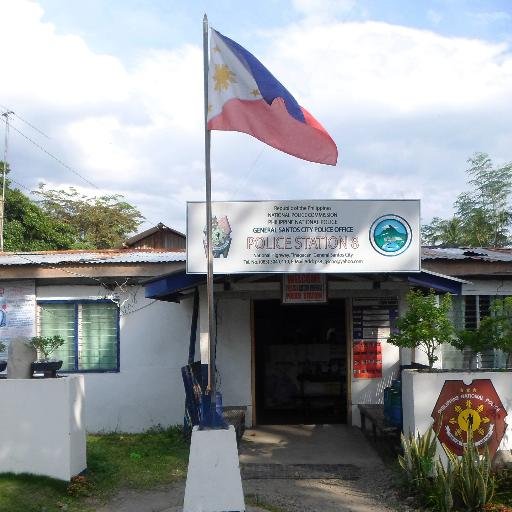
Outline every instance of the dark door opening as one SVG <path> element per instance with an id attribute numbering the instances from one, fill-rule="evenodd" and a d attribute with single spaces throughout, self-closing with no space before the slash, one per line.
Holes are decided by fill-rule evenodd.
<path id="1" fill-rule="evenodd" d="M 256 393 L 256 413 L 258 424 L 283 424 L 346 423 L 347 405 L 346 374 L 347 376 L 345 313 L 345 300 L 337 299 L 321 305 L 282 305 L 279 300 L 259 300 L 254 302 Z"/>

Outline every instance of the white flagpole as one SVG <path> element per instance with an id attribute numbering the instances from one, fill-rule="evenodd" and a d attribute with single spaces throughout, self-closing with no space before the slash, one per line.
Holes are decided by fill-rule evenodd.
<path id="1" fill-rule="evenodd" d="M 208 49 L 208 21 L 206 13 L 203 19 L 203 54 L 204 76 L 204 111 L 205 133 L 205 171 L 206 193 L 206 210 L 207 264 L 207 290 L 208 312 L 208 383 L 207 392 L 210 396 L 211 404 L 211 421 L 213 426 L 216 396 L 215 375 L 215 350 L 214 327 L 214 304 L 213 281 L 213 259 L 212 236 L 212 216 L 211 193 L 211 175 L 210 152 L 210 145 L 211 141 L 210 132 L 207 127 L 208 105 L 208 58 L 209 54 Z"/>

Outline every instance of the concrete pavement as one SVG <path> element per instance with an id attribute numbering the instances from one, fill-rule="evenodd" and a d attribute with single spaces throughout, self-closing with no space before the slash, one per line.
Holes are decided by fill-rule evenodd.
<path id="1" fill-rule="evenodd" d="M 263 426 L 247 430 L 239 448 L 240 461 L 243 473 L 254 476 L 243 480 L 245 501 L 259 506 L 247 506 L 247 512 L 263 512 L 267 510 L 290 512 L 388 512 L 408 509 L 398 505 L 391 475 L 359 429 L 343 425 L 279 425 L 275 426 Z M 161 489 L 152 491 L 139 491 L 125 490 L 107 505 L 96 512 L 181 512 L 184 492 L 184 482 L 179 482 Z M 318 476 L 323 468 L 327 468 L 327 477 Z"/>

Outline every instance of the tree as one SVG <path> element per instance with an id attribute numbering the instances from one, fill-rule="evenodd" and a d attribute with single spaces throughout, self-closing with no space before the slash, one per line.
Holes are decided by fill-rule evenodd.
<path id="1" fill-rule="evenodd" d="M 494 347 L 495 341 L 493 319 L 489 317 L 484 317 L 480 322 L 479 328 L 473 329 L 467 329 L 458 332 L 456 337 L 452 338 L 450 342 L 452 346 L 461 351 L 468 348 L 470 352 L 469 364 L 469 368 L 472 368 L 473 362 L 478 353 L 481 353 Z"/>
<path id="2" fill-rule="evenodd" d="M 512 214 L 509 203 L 512 192 L 512 161 L 498 167 L 494 166 L 489 156 L 484 153 L 475 153 L 468 161 L 469 166 L 466 172 L 469 179 L 468 183 L 473 188 L 468 192 L 460 193 L 454 204 L 455 214 L 453 218 L 446 220 L 434 218 L 430 224 L 423 227 L 422 231 L 423 243 L 430 245 L 438 245 L 448 247 L 460 246 L 473 247 L 501 247 L 508 244 L 510 240 L 509 230 L 512 225 Z"/>
<path id="3" fill-rule="evenodd" d="M 56 220 L 51 217 L 19 190 L 11 187 L 8 178 L 6 182 L 4 233 L 4 251 L 25 251 L 54 250 L 72 248 L 76 237 L 73 230 L 70 226 Z M 0 169 L 3 170 L 3 162 L 0 162 Z M 5 174 L 9 173 L 8 165 Z"/>
<path id="4" fill-rule="evenodd" d="M 44 185 L 40 185 L 39 190 L 35 192 L 40 198 L 38 203 L 44 212 L 54 219 L 67 224 L 73 228 L 77 236 L 76 245 L 82 248 L 96 248 L 101 249 L 119 247 L 126 238 L 141 224 L 143 217 L 137 208 L 123 200 L 123 196 L 118 194 L 95 197 L 88 197 L 81 194 L 72 187 L 68 190 L 46 190 Z"/>
<path id="5" fill-rule="evenodd" d="M 412 348 L 417 348 L 427 355 L 429 367 L 432 368 L 437 358 L 435 351 L 442 343 L 449 342 L 454 335 L 454 329 L 448 316 L 452 303 L 450 295 L 445 294 L 438 303 L 437 297 L 432 290 L 425 296 L 420 290 L 410 290 L 406 296 L 406 300 L 408 308 L 406 313 L 396 321 L 398 332 L 391 335 L 388 342 L 399 347 Z"/>
<path id="6" fill-rule="evenodd" d="M 494 348 L 501 350 L 507 355 L 506 367 L 510 368 L 512 364 L 512 297 L 506 297 L 502 299 L 495 299 L 491 307 L 491 315 L 490 319 L 492 332 L 494 337 L 493 344 Z"/>
<path id="7" fill-rule="evenodd" d="M 72 227 L 64 223 L 54 219 L 46 213 L 19 190 L 8 188 L 6 192 L 4 234 L 4 251 L 37 251 L 67 249 L 73 248 L 76 237 Z"/>
<path id="8" fill-rule="evenodd" d="M 454 217 L 451 219 L 445 220 L 438 217 L 434 217 L 430 224 L 422 226 L 422 241 L 428 245 L 441 245 L 444 247 L 459 247 L 463 245 L 462 240 L 462 227 L 460 219 Z"/>

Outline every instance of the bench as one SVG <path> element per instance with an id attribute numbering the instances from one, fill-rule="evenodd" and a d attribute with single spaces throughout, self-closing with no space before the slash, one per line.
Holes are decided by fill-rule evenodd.
<path id="1" fill-rule="evenodd" d="M 382 436 L 399 436 L 400 432 L 400 428 L 388 424 L 384 416 L 384 406 L 381 404 L 359 404 L 358 407 L 360 414 L 362 432 L 366 432 L 366 422 L 367 418 L 371 422 L 373 438 L 376 439 L 378 434 Z"/>

